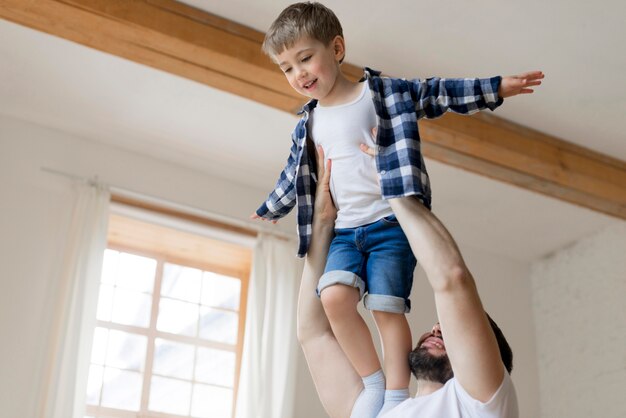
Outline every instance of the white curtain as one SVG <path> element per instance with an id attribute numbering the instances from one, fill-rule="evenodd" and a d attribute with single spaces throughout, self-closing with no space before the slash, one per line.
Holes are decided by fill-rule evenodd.
<path id="1" fill-rule="evenodd" d="M 296 316 L 297 296 L 302 269 L 302 263 L 295 255 L 295 244 L 272 236 L 260 234 L 254 250 L 252 272 L 249 287 L 243 354 L 237 404 L 237 418 L 292 418 L 294 405 L 297 349 L 299 350 L 296 335 Z"/>
<path id="2" fill-rule="evenodd" d="M 99 282 L 106 243 L 110 194 L 107 188 L 101 185 L 92 183 L 79 185 L 63 260 L 63 266 L 54 320 L 55 327 L 50 348 L 50 364 L 47 375 L 45 398 L 42 412 L 44 418 L 82 418 L 84 414 L 85 391 L 89 367 L 92 341 L 95 324 Z"/>

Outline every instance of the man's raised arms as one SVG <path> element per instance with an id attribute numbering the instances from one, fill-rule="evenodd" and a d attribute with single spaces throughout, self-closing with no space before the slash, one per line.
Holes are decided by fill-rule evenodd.
<path id="1" fill-rule="evenodd" d="M 312 239 L 305 261 L 299 296 L 297 324 L 298 338 L 304 352 L 319 397 L 327 413 L 333 418 L 349 418 L 353 406 L 363 387 L 362 381 L 340 347 L 334 335 L 319 298 L 315 295 L 318 281 L 323 274 L 329 247 L 333 235 L 336 210 L 331 200 L 329 185 L 331 160 L 324 164 L 324 155 L 321 146 L 318 150 L 318 184 L 315 203 Z"/>

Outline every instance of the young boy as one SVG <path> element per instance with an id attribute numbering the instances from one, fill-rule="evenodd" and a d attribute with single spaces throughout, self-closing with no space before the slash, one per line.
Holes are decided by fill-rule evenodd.
<path id="1" fill-rule="evenodd" d="M 407 359 L 412 345 L 411 333 L 404 314 L 410 310 L 410 293 L 416 260 L 387 200 L 392 198 L 415 196 L 431 209 L 431 194 L 428 177 L 421 153 L 417 119 L 439 117 L 449 110 L 466 115 L 487 108 L 492 110 L 501 104 L 503 97 L 532 92 L 528 87 L 540 84 L 541 72 L 535 72 L 513 77 L 482 79 L 449 79 L 405 80 L 380 77 L 380 73 L 366 68 L 363 82 L 352 82 L 341 73 L 340 65 L 346 53 L 341 25 L 332 11 L 318 3 L 297 3 L 286 8 L 275 21 L 266 35 L 263 48 L 280 67 L 292 87 L 301 94 L 312 99 L 303 108 L 301 118 L 292 134 L 291 154 L 274 190 L 252 217 L 274 221 L 286 215 L 298 203 L 299 257 L 306 255 L 310 240 L 315 187 L 315 145 L 322 148 L 326 157 L 332 161 L 331 194 L 338 210 L 335 233 L 329 252 L 325 273 L 319 281 L 318 294 L 339 343 L 364 382 L 364 388 L 352 411 L 353 418 L 376 417 L 407 398 L 410 373 Z M 368 328 L 356 308 L 362 297 L 366 308 L 372 311 L 382 340 L 385 370 L 383 374 Z"/>

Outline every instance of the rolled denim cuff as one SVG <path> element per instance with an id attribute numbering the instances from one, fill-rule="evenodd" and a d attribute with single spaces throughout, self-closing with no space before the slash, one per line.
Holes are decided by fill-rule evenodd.
<path id="1" fill-rule="evenodd" d="M 334 270 L 326 273 L 320 278 L 316 292 L 319 297 L 321 293 L 325 288 L 333 285 L 340 284 L 356 288 L 359 290 L 359 301 L 363 298 L 365 291 L 365 283 L 359 276 L 351 272 L 339 270 Z"/>
<path id="2" fill-rule="evenodd" d="M 367 294 L 364 299 L 364 305 L 366 309 L 373 311 L 379 311 L 402 314 L 410 312 L 410 301 L 403 298 L 389 295 Z"/>

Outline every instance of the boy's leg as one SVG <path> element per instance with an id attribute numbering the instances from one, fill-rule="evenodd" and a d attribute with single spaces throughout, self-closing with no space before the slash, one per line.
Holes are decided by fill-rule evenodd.
<path id="1" fill-rule="evenodd" d="M 391 390 L 395 390 L 408 388 L 410 381 L 410 370 L 408 360 L 408 356 L 412 348 L 412 337 L 409 325 L 405 315 L 403 314 L 378 311 L 373 311 L 373 315 L 381 337 L 384 357 L 384 368 L 386 376 L 386 389 Z"/>
<path id="2" fill-rule="evenodd" d="M 387 411 L 408 397 L 408 389 L 410 378 L 408 355 L 412 348 L 412 338 L 409 325 L 404 314 L 410 310 L 410 303 L 409 299 L 416 262 L 407 239 L 394 215 L 383 218 L 370 226 L 367 249 L 370 253 L 367 264 L 368 292 L 364 301 L 365 307 L 372 311 L 382 340 L 387 389 L 385 405 L 381 412 Z"/>
<path id="3" fill-rule="evenodd" d="M 408 357 L 412 347 L 412 338 L 410 328 L 404 314 L 384 312 L 380 311 L 373 311 L 373 315 L 380 333 L 382 342 L 384 357 L 384 368 L 386 376 L 386 387 L 383 404 L 378 416 L 381 416 L 409 398 L 410 368 L 409 369 Z"/>
<path id="4" fill-rule="evenodd" d="M 322 289 L 320 297 L 333 331 L 340 345 L 353 365 L 358 374 L 362 377 L 369 376 L 381 368 L 369 328 L 357 310 L 357 305 L 360 299 L 359 290 L 349 286 L 340 284 L 336 284 Z"/>
<path id="5" fill-rule="evenodd" d="M 357 305 L 360 299 L 359 290 L 339 283 L 325 288 L 321 292 L 321 299 L 334 334 L 339 344 L 357 372 L 361 376 L 364 388 L 355 402 L 351 414 L 351 418 L 376 418 L 384 405 L 385 387 L 385 378 L 372 339 L 369 329 L 357 309 Z"/>
<path id="6" fill-rule="evenodd" d="M 330 246 L 324 275 L 320 278 L 317 291 L 336 338 L 357 372 L 362 377 L 368 376 L 380 369 L 380 363 L 373 343 L 371 334 L 367 325 L 357 310 L 357 305 L 365 293 L 365 283 L 362 278 L 365 273 L 366 257 L 359 248 L 363 227 L 335 229 L 335 235 Z"/>
<path id="7" fill-rule="evenodd" d="M 357 372 L 363 380 L 364 389 L 357 399 L 352 410 L 351 417 L 358 418 L 375 418 L 383 405 L 384 399 L 385 381 L 369 328 L 357 310 L 357 305 L 362 297 L 365 290 L 365 284 L 361 277 L 364 273 L 365 257 L 357 248 L 356 240 L 359 235 L 359 228 L 337 229 L 330 248 L 325 272 L 319 282 L 317 290 L 331 327 L 338 343 Z"/>

